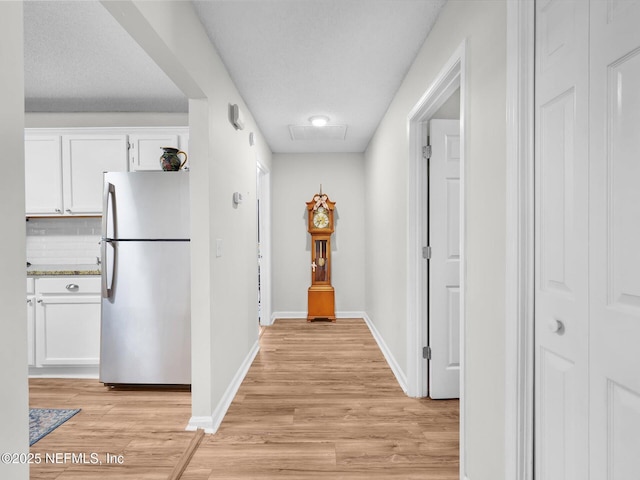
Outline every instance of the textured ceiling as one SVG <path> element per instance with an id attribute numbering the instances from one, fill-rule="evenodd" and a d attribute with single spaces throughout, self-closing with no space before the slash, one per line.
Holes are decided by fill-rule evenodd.
<path id="1" fill-rule="evenodd" d="M 364 150 L 429 31 L 444 0 L 246 0 L 242 1 L 193 1 L 212 41 L 216 46 L 243 97 L 274 152 L 300 152 L 329 151 L 360 152 Z M 291 141 L 289 124 L 309 125 L 309 117 L 317 114 L 329 116 L 331 123 L 348 125 L 345 140 L 317 140 Z"/>
<path id="2" fill-rule="evenodd" d="M 188 102 L 183 94 L 98 1 L 25 1 L 24 5 L 25 71 L 26 112 L 187 112 Z"/>
<path id="3" fill-rule="evenodd" d="M 201 20 L 273 152 L 360 152 L 364 150 L 446 0 L 210 0 L 192 2 Z M 187 110 L 187 99 L 97 1 L 25 1 L 25 91 L 27 112 L 114 111 L 159 112 L 183 112 Z M 309 125 L 309 117 L 317 114 L 328 115 L 331 124 L 347 125 L 345 139 L 291 140 L 289 125 Z"/>

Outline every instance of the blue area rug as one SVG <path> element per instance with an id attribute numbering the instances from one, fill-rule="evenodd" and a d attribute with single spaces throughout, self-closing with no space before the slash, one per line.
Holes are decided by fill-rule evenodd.
<path id="1" fill-rule="evenodd" d="M 79 412 L 81 409 L 41 409 L 35 408 L 29 410 L 29 445 L 31 446 Z"/>

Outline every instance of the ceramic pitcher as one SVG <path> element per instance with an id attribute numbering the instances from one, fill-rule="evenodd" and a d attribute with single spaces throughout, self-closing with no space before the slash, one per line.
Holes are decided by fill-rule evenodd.
<path id="1" fill-rule="evenodd" d="M 185 164 L 187 160 L 187 154 L 179 149 L 172 147 L 161 147 L 163 153 L 160 158 L 160 162 L 161 166 L 164 171 L 177 171 L 181 169 Z M 179 156 L 180 154 L 184 155 L 184 160 L 181 161 Z"/>

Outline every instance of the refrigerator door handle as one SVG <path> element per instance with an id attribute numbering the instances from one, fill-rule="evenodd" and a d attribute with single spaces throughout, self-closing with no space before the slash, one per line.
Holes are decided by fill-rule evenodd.
<path id="1" fill-rule="evenodd" d="M 102 228 L 103 238 L 101 243 L 102 249 L 101 253 L 103 269 L 102 276 L 102 297 L 110 299 L 112 295 L 116 272 L 117 244 L 109 240 L 107 228 L 109 224 L 109 218 L 111 221 L 113 238 L 117 238 L 115 186 L 111 182 L 105 182 L 103 196 L 103 205 Z M 107 253 L 107 247 L 108 243 L 112 246 L 113 250 L 111 257 L 111 265 L 108 264 Z M 109 215 L 109 203 L 110 199 L 113 209 L 111 215 Z M 111 272 L 111 283 L 109 286 L 109 272 Z"/>
<path id="2" fill-rule="evenodd" d="M 113 211 L 111 217 L 112 218 L 111 225 L 113 228 L 113 234 L 112 238 L 117 238 L 116 230 L 115 213 L 115 186 L 109 182 L 105 182 L 103 193 L 103 204 L 102 227 L 102 234 L 105 239 L 109 236 L 107 228 L 109 224 L 109 200 L 112 200 Z"/>
<path id="3" fill-rule="evenodd" d="M 101 252 L 103 269 L 101 277 L 102 283 L 102 294 L 103 298 L 109 299 L 112 297 L 113 285 L 115 279 L 115 275 L 117 251 L 117 243 L 102 239 L 101 245 Z M 107 260 L 107 245 L 111 245 L 114 250 L 113 251 L 111 265 L 108 265 Z M 111 284 L 108 284 L 110 270 L 111 272 Z"/>

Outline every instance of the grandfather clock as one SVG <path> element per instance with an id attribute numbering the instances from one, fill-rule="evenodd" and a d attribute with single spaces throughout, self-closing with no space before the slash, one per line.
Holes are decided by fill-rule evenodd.
<path id="1" fill-rule="evenodd" d="M 308 213 L 308 231 L 311 235 L 311 285 L 308 290 L 308 309 L 307 322 L 317 319 L 328 319 L 332 322 L 336 322 L 335 311 L 335 298 L 334 289 L 331 284 L 331 236 L 334 231 L 334 210 L 335 202 L 330 201 L 327 195 L 322 193 L 322 187 L 320 187 L 320 193 L 315 195 L 310 202 L 306 202 Z"/>

